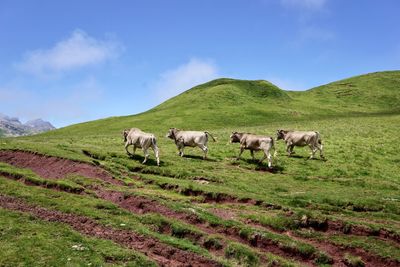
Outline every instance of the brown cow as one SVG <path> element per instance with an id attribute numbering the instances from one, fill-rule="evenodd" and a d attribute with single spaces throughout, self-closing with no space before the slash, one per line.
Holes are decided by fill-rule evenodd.
<path id="1" fill-rule="evenodd" d="M 230 143 L 240 143 L 240 151 L 237 159 L 241 159 L 239 158 L 245 149 L 250 150 L 251 155 L 254 161 L 254 151 L 258 151 L 262 150 L 264 152 L 264 156 L 259 162 L 261 163 L 264 159 L 268 158 L 268 167 L 271 168 L 272 166 L 272 157 L 270 152 L 272 148 L 275 150 L 273 138 L 268 136 L 262 136 L 249 133 L 232 132 L 230 139 Z"/>
<path id="2" fill-rule="evenodd" d="M 147 160 L 149 156 L 148 150 L 150 147 L 153 149 L 157 162 L 158 167 L 160 163 L 159 156 L 159 151 L 156 143 L 156 139 L 154 135 L 150 133 L 146 133 L 137 128 L 132 128 L 130 129 L 126 129 L 123 131 L 123 135 L 125 143 L 125 149 L 129 156 L 130 155 L 134 155 L 136 150 L 136 148 L 142 148 L 143 151 L 145 156 L 144 160 L 142 164 L 146 163 Z M 130 145 L 134 146 L 133 147 L 133 154 L 131 154 L 128 150 L 128 146 Z"/>
<path id="3" fill-rule="evenodd" d="M 296 146 L 309 146 L 312 151 L 310 159 L 314 158 L 316 151 L 319 150 L 320 152 L 320 158 L 324 159 L 323 151 L 323 147 L 321 139 L 320 133 L 315 131 L 295 131 L 281 130 L 277 130 L 277 140 L 282 139 L 285 141 L 287 147 L 286 148 L 289 156 L 294 153 L 292 149 Z"/>
<path id="4" fill-rule="evenodd" d="M 207 146 L 208 140 L 208 136 L 209 136 L 213 139 L 214 143 L 215 141 L 214 137 L 208 132 L 206 131 L 185 131 L 174 128 L 170 128 L 166 136 L 174 141 L 177 147 L 179 152 L 178 153 L 182 158 L 184 154 L 184 147 L 187 146 L 192 147 L 196 147 L 196 146 L 203 150 L 204 154 L 204 159 L 206 159 L 208 150 Z"/>

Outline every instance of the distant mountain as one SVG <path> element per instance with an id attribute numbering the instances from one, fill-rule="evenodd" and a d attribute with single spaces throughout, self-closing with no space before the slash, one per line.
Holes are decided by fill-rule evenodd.
<path id="1" fill-rule="evenodd" d="M 29 121 L 24 124 L 20 122 L 18 118 L 14 117 L 10 117 L 2 114 L 0 114 L 0 136 L 17 136 L 30 135 L 39 133 L 44 132 L 55 129 L 55 128 L 51 123 L 41 120 L 43 119 L 38 119 Z"/>

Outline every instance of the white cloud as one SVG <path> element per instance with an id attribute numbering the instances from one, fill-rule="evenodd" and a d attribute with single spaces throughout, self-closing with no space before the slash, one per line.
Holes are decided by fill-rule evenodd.
<path id="1" fill-rule="evenodd" d="M 323 9 L 327 2 L 327 0 L 281 0 L 281 3 L 283 7 L 293 9 L 301 9 L 305 10 L 314 11 Z"/>
<path id="2" fill-rule="evenodd" d="M 122 45 L 113 39 L 98 40 L 90 36 L 82 30 L 75 30 L 70 37 L 57 43 L 51 48 L 32 51 L 26 53 L 22 62 L 16 64 L 17 69 L 29 73 L 40 76 L 47 76 L 61 73 L 62 72 L 80 68 L 90 65 L 98 64 L 117 57 L 121 51 Z"/>
<path id="3" fill-rule="evenodd" d="M 159 100 L 163 101 L 171 97 L 175 96 L 184 91 L 192 87 L 211 80 L 218 77 L 218 70 L 216 66 L 212 61 L 193 58 L 188 62 L 175 68 L 176 69 L 169 70 L 161 74 L 159 79 L 156 83 L 154 87 Z"/>

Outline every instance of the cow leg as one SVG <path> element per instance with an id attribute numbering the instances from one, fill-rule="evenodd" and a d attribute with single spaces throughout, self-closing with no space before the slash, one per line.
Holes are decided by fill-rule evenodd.
<path id="1" fill-rule="evenodd" d="M 324 155 L 323 154 L 323 145 L 321 144 L 320 143 L 317 147 L 320 152 L 320 155 L 321 159 L 325 159 Z"/>
<path id="2" fill-rule="evenodd" d="M 272 168 L 272 157 L 269 151 L 268 153 L 268 168 Z"/>
<path id="3" fill-rule="evenodd" d="M 255 151 L 251 150 L 250 151 L 252 158 L 252 160 L 255 160 L 254 152 Z"/>
<path id="4" fill-rule="evenodd" d="M 316 146 L 310 144 L 309 146 L 312 152 L 311 151 L 311 155 L 309 159 L 313 159 L 317 150 L 318 150 L 316 147 Z"/>
<path id="5" fill-rule="evenodd" d="M 125 144 L 125 149 L 128 155 L 132 155 L 131 154 L 128 150 L 129 143 L 128 140 Z"/>
<path id="6" fill-rule="evenodd" d="M 178 154 L 179 156 L 183 156 L 183 150 L 184 146 L 180 143 L 178 142 L 177 141 L 176 146 L 178 150 Z"/>
<path id="7" fill-rule="evenodd" d="M 134 144 L 133 147 L 133 154 L 131 155 L 135 155 L 136 149 L 137 148 Z"/>
<path id="8" fill-rule="evenodd" d="M 246 147 L 241 146 L 240 149 L 239 156 L 238 154 L 237 160 L 239 160 L 241 156 L 241 155 L 243 152 L 245 148 Z"/>
<path id="9" fill-rule="evenodd" d="M 207 146 L 203 145 L 200 144 L 199 147 L 203 150 L 204 154 L 204 155 L 203 159 L 207 159 L 207 154 L 208 150 Z"/>
<path id="10" fill-rule="evenodd" d="M 143 149 L 144 155 L 145 157 L 142 163 L 143 164 L 145 164 L 149 156 L 148 149 Z"/>
<path id="11" fill-rule="evenodd" d="M 293 150 L 294 146 L 292 144 L 288 144 L 287 147 L 288 156 L 290 157 L 293 153 Z"/>
<path id="12" fill-rule="evenodd" d="M 264 150 L 264 155 L 262 159 L 261 158 L 259 162 L 261 165 L 262 161 L 264 161 L 267 157 L 268 159 L 268 168 L 271 168 L 272 166 L 272 157 L 269 150 L 265 151 Z"/>
<path id="13" fill-rule="evenodd" d="M 154 146 L 156 147 L 153 147 L 153 150 L 156 158 L 157 164 L 157 166 L 160 166 L 159 153 L 158 147 Z"/>

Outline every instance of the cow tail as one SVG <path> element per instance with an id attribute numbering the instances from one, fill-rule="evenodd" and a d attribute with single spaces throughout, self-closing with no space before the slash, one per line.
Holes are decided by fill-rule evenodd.
<path id="1" fill-rule="evenodd" d="M 216 139 L 207 131 L 203 132 L 208 136 L 209 136 L 214 140 L 212 141 L 216 142 Z"/>

